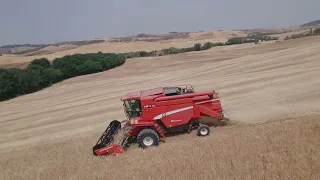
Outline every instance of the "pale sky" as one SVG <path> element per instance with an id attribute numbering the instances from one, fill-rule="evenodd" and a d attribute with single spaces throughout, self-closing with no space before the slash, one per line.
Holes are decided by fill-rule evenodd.
<path id="1" fill-rule="evenodd" d="M 192 31 L 226 29 L 255 28 L 268 28 L 298 25 L 314 20 L 320 19 L 320 0 L 0 0 L 0 45 L 11 44 L 40 43 L 52 43 L 60 41 L 91 39 L 97 37 L 115 37 L 133 35 L 140 33 L 167 33 L 171 31 Z"/>

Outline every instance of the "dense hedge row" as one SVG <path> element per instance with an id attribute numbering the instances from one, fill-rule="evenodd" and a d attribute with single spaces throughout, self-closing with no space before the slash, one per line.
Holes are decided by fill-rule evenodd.
<path id="1" fill-rule="evenodd" d="M 33 60 L 25 69 L 0 69 L 0 100 L 5 100 L 26 94 L 38 91 L 62 80 L 73 77 L 88 74 L 99 72 L 113 68 L 121 65 L 125 62 L 126 58 L 123 54 L 105 53 L 98 52 L 100 53 L 80 54 L 70 55 L 55 59 L 52 64 L 45 58 Z"/>

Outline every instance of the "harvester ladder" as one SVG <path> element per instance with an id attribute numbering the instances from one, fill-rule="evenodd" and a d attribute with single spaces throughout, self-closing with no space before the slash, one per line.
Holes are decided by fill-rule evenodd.
<path id="1" fill-rule="evenodd" d="M 159 133 L 161 137 L 161 140 L 164 141 L 165 141 L 164 138 L 165 140 L 165 136 L 161 127 L 157 124 L 154 125 L 155 128 Z"/>

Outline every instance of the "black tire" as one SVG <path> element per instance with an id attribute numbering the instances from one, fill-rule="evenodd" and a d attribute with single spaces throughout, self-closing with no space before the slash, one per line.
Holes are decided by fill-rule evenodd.
<path id="1" fill-rule="evenodd" d="M 210 130 L 209 126 L 205 125 L 206 124 L 201 124 L 197 129 L 197 135 L 200 136 L 206 136 L 210 134 Z"/>
<path id="2" fill-rule="evenodd" d="M 196 119 L 192 121 L 191 124 L 193 128 L 193 129 L 197 129 L 201 124 L 200 120 L 198 119 Z"/>
<path id="3" fill-rule="evenodd" d="M 144 129 L 140 131 L 137 136 L 137 142 L 139 145 L 139 147 L 144 149 L 151 146 L 158 146 L 160 141 L 160 140 L 159 136 L 155 130 L 151 129 Z"/>

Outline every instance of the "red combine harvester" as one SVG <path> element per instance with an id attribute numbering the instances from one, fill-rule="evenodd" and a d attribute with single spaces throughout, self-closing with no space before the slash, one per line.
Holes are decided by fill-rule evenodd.
<path id="1" fill-rule="evenodd" d="M 209 135 L 210 131 L 209 126 L 202 123 L 199 119 L 202 117 L 209 116 L 221 121 L 229 121 L 229 118 L 223 110 L 219 98 L 214 90 L 212 91 L 200 92 L 196 93 L 191 85 L 186 85 L 184 86 L 162 87 L 130 93 L 121 98 L 124 106 L 124 111 L 128 119 L 121 122 L 116 120 L 112 121 L 93 148 L 93 155 L 105 155 L 109 154 L 114 155 L 123 153 L 126 148 L 132 143 L 138 143 L 140 148 L 146 148 L 150 146 L 155 146 L 159 145 L 160 139 L 164 140 L 165 134 L 170 133 L 187 131 L 188 132 L 196 128 L 198 136 L 204 136 Z M 110 144 L 113 142 L 115 134 L 121 129 L 121 123 L 125 123 L 122 136 L 117 144 Z"/>

